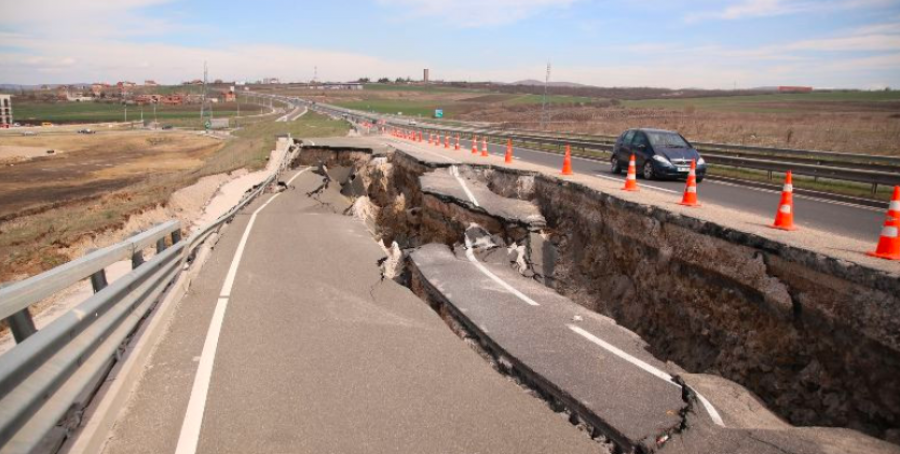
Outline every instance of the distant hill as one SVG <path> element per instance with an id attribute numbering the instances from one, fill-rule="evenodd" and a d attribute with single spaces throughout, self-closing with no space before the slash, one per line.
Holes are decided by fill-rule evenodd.
<path id="1" fill-rule="evenodd" d="M 590 87 L 590 85 L 568 82 L 563 81 L 559 82 L 551 81 L 547 86 L 554 87 L 570 87 L 574 88 L 583 87 Z M 508 85 L 535 86 L 544 86 L 544 82 L 542 81 L 531 79 L 514 82 Z"/>

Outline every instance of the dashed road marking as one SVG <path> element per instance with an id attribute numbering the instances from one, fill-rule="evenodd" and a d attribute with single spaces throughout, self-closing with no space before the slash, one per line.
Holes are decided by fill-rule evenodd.
<path id="1" fill-rule="evenodd" d="M 474 256 L 471 240 L 466 235 L 465 239 L 466 249 L 465 253 L 468 260 L 475 265 L 480 272 L 498 284 L 525 303 L 534 306 L 540 306 L 540 304 L 536 302 L 513 287 L 504 281 L 489 270 Z"/>
<path id="2" fill-rule="evenodd" d="M 456 179 L 464 191 L 466 195 L 470 200 L 476 207 L 481 207 L 473 194 L 472 194 L 467 186 L 464 181 L 459 174 L 456 166 L 450 166 L 450 172 Z"/>
<path id="3" fill-rule="evenodd" d="M 585 330 L 575 325 L 566 325 L 569 329 L 585 338 L 596 345 L 606 350 L 624 360 L 674 386 L 681 388 L 679 384 L 674 381 L 672 376 L 665 372 L 631 355 Z M 698 398 L 714 422 L 718 425 L 724 427 L 724 422 L 717 411 L 708 400 L 699 393 L 695 391 Z"/>
<path id="4" fill-rule="evenodd" d="M 278 193 L 253 212 L 243 234 L 231 263 L 221 290 L 205 340 L 198 367 L 193 384 L 190 397 L 176 447 L 175 454 L 194 454 L 197 449 L 217 348 L 223 323 L 235 277 L 248 240 L 258 214 L 282 194 Z M 288 186 L 300 175 L 310 169 L 306 168 L 297 173 L 288 182 Z"/>

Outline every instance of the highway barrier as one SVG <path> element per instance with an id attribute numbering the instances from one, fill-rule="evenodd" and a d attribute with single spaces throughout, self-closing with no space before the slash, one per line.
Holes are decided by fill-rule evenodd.
<path id="1" fill-rule="evenodd" d="M 85 256 L 33 277 L 0 288 L 0 318 L 8 321 L 17 344 L 0 357 L 0 450 L 4 453 L 31 453 L 40 445 L 43 450 L 53 451 L 62 443 L 70 430 L 79 426 L 84 410 L 114 363 L 120 357 L 130 337 L 204 241 L 274 183 L 295 148 L 290 145 L 282 161 L 269 177 L 246 194 L 239 203 L 212 223 L 201 228 L 186 239 L 182 239 L 180 221 L 168 221 L 119 243 L 90 253 Z M 86 278 L 90 278 L 95 294 L 39 331 L 35 328 L 28 307 Z M 123 259 L 131 259 L 133 270 L 111 284 L 107 283 L 105 268 Z M 156 247 L 156 254 L 145 262 L 142 253 L 149 247 Z"/>

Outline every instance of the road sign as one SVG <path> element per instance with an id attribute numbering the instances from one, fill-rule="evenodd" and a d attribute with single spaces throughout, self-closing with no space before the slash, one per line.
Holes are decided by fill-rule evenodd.
<path id="1" fill-rule="evenodd" d="M 434 114 L 434 118 L 443 118 L 443 116 L 444 114 L 442 109 L 435 109 Z"/>

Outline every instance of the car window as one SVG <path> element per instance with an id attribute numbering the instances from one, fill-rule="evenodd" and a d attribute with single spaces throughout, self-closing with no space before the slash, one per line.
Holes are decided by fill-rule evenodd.
<path id="1" fill-rule="evenodd" d="M 648 146 L 648 142 L 647 137 L 643 132 L 638 132 L 634 137 L 632 141 L 632 146 L 637 147 L 641 145 Z"/>
<path id="2" fill-rule="evenodd" d="M 663 148 L 690 148 L 689 144 L 678 134 L 669 132 L 648 132 L 650 142 L 652 143 L 654 147 Z"/>
<path id="3" fill-rule="evenodd" d="M 628 130 L 623 136 L 621 143 L 624 144 L 628 144 L 630 143 L 635 132 L 634 130 Z"/>

